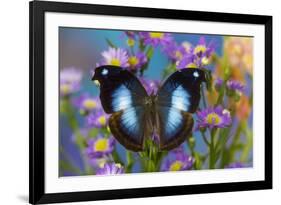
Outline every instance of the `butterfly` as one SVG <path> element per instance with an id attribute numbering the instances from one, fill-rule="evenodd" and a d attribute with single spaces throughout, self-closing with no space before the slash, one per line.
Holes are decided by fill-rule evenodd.
<path id="1" fill-rule="evenodd" d="M 135 152 L 144 150 L 144 142 L 145 138 L 150 137 L 156 132 L 160 138 L 160 150 L 170 150 L 175 148 L 182 144 L 187 137 L 191 134 L 194 122 L 192 115 L 197 109 L 200 99 L 200 89 L 202 82 L 206 82 L 205 74 L 202 69 L 194 68 L 185 68 L 177 71 L 170 75 L 160 88 L 156 94 L 149 95 L 137 77 L 129 71 L 117 66 L 105 65 L 96 68 L 92 81 L 98 81 L 100 88 L 100 98 L 102 106 L 105 112 L 111 115 L 109 119 L 109 127 L 114 137 L 127 149 Z"/>

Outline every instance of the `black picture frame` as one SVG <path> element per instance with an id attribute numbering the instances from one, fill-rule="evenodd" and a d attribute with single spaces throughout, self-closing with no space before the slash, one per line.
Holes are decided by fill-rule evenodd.
<path id="1" fill-rule="evenodd" d="M 30 120 L 30 137 L 29 150 L 30 154 L 29 177 L 29 202 L 33 204 L 98 200 L 161 196 L 191 194 L 251 190 L 272 189 L 272 16 L 207 12 L 176 10 L 148 8 L 142 8 L 118 6 L 107 6 L 101 5 L 37 1 L 33 1 L 29 3 L 30 21 L 29 39 L 30 45 L 30 108 Z M 45 18 L 44 16 L 46 12 L 52 12 L 75 13 L 104 15 L 142 17 L 172 19 L 193 20 L 214 22 L 243 23 L 265 25 L 265 49 L 264 53 L 265 57 L 265 124 L 265 180 L 261 181 L 254 181 L 230 183 L 206 184 L 177 186 L 146 188 L 126 189 L 116 190 L 75 192 L 67 193 L 56 193 L 50 194 L 45 192 L 45 162 L 44 158 L 45 148 L 44 144 L 45 122 L 45 96 L 44 47 Z"/>

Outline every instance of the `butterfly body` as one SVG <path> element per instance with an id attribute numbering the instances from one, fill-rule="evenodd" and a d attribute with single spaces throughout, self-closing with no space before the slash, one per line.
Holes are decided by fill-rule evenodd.
<path id="1" fill-rule="evenodd" d="M 153 133 L 157 133 L 160 137 L 160 150 L 169 150 L 175 148 L 181 144 L 191 133 L 193 125 L 193 119 L 191 113 L 195 112 L 198 106 L 200 99 L 200 90 L 201 82 L 205 81 L 204 71 L 197 69 L 183 69 L 172 74 L 159 89 L 157 93 L 148 94 L 136 76 L 128 71 L 116 66 L 103 66 L 96 68 L 93 80 L 97 80 L 100 85 L 100 99 L 105 112 L 111 115 L 109 121 L 109 126 L 112 133 L 119 142 L 128 149 L 134 151 L 143 151 L 145 138 L 151 137 Z"/>

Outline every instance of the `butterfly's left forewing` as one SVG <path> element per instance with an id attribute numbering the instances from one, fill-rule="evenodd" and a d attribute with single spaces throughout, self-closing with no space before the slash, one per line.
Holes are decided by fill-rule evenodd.
<path id="1" fill-rule="evenodd" d="M 156 108 L 157 118 L 157 126 L 158 132 L 160 136 L 160 148 L 164 150 L 169 150 L 175 148 L 181 144 L 191 134 L 193 126 L 193 118 L 191 113 L 195 112 L 198 106 L 200 99 L 200 90 L 201 82 L 205 80 L 204 73 L 202 70 L 198 69 L 189 68 L 187 69 L 183 69 L 172 74 L 165 82 L 159 90 L 157 94 Z"/>
<path id="2" fill-rule="evenodd" d="M 103 66 L 96 68 L 95 73 L 93 80 L 97 80 L 100 84 L 100 97 L 102 105 L 106 113 L 112 114 L 109 120 L 109 126 L 111 131 L 113 135 L 122 145 L 128 149 L 135 151 L 139 151 L 143 149 L 143 145 L 145 125 L 144 120 L 145 113 L 144 104 L 144 99 L 148 96 L 145 90 L 137 78 L 132 74 L 128 71 L 116 66 Z"/>

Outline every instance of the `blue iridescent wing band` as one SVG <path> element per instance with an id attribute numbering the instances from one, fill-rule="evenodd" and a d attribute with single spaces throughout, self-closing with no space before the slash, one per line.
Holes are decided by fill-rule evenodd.
<path id="1" fill-rule="evenodd" d="M 97 80 L 100 84 L 100 97 L 103 108 L 105 112 L 111 114 L 109 121 L 109 126 L 111 131 L 114 136 L 122 145 L 128 149 L 135 151 L 140 151 L 143 149 L 144 133 L 145 128 L 144 117 L 145 113 L 144 104 L 144 99 L 148 97 L 145 90 L 137 78 L 130 72 L 119 67 L 113 66 L 102 66 L 97 68 L 96 68 L 94 76 L 92 80 Z"/>
<path id="2" fill-rule="evenodd" d="M 158 121 L 157 127 L 160 137 L 160 148 L 163 150 L 169 150 L 175 148 L 181 144 L 191 134 L 193 125 L 193 119 L 191 113 L 195 112 L 198 106 L 200 99 L 200 87 L 202 82 L 205 81 L 205 75 L 203 70 L 192 68 L 188 68 L 177 71 L 170 76 L 159 90 L 157 96 L 157 115 Z"/>

